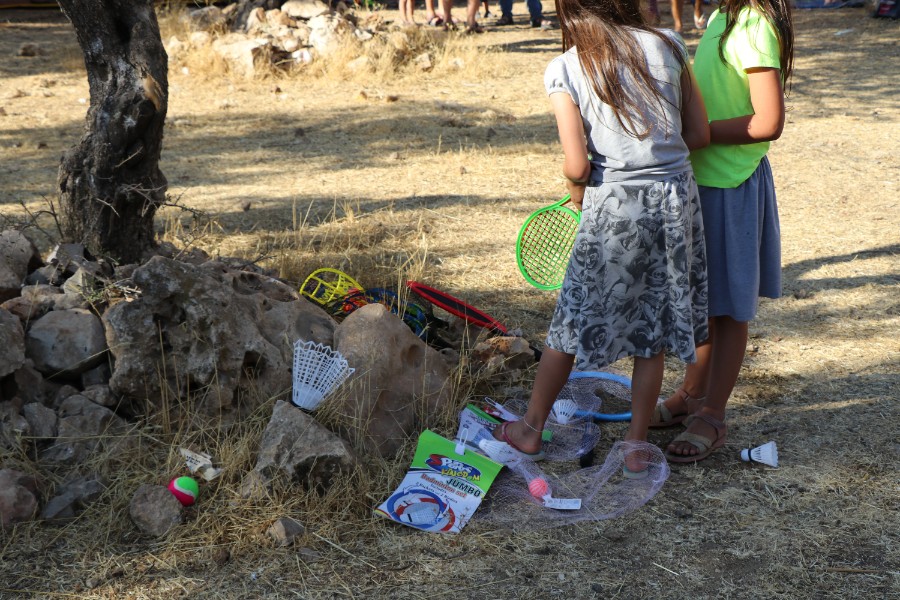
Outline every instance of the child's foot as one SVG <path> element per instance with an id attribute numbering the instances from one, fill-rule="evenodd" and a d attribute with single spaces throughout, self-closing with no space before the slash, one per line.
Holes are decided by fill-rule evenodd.
<path id="1" fill-rule="evenodd" d="M 541 452 L 543 443 L 539 432 L 535 431 L 528 427 L 521 421 L 514 421 L 506 422 L 495 428 L 493 432 L 494 439 L 508 444 L 516 450 L 526 455 L 531 455 L 536 456 Z"/>
<path id="2" fill-rule="evenodd" d="M 694 21 L 696 29 L 701 30 L 705 29 L 707 24 L 707 17 L 702 11 L 698 14 L 694 13 Z"/>
<path id="3" fill-rule="evenodd" d="M 683 388 L 680 388 L 662 403 L 656 405 L 648 427 L 655 428 L 659 428 L 672 426 L 681 423 L 690 415 L 695 413 L 701 409 L 705 401 L 705 396 L 695 397 L 690 394 Z"/>
<path id="4" fill-rule="evenodd" d="M 625 462 L 623 475 L 629 479 L 644 479 L 649 473 L 648 469 L 650 462 L 650 456 L 648 452 L 643 450 L 635 450 L 626 454 L 624 462 Z"/>
<path id="5" fill-rule="evenodd" d="M 665 455 L 670 462 L 683 463 L 692 463 L 704 459 L 717 449 L 724 445 L 727 433 L 727 427 L 718 415 L 702 412 L 695 413 L 688 421 L 688 428 L 673 440 L 667 447 Z"/>

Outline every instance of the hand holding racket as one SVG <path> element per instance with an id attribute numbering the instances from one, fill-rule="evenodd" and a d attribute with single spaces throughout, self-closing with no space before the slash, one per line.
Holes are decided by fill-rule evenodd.
<path id="1" fill-rule="evenodd" d="M 555 203 L 537 210 L 527 218 L 519 233 L 516 249 L 516 258 L 519 269 L 525 279 L 533 286 L 545 290 L 554 290 L 560 288 L 568 265 L 580 219 L 580 213 L 564 206 L 572 197 L 568 195 Z"/>

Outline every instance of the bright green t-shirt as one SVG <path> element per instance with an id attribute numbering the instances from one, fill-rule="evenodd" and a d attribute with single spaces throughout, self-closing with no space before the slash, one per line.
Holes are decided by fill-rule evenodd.
<path id="1" fill-rule="evenodd" d="M 759 67 L 780 69 L 780 47 L 775 31 L 764 15 L 750 8 L 746 8 L 738 14 L 737 23 L 726 40 L 724 48 L 725 64 L 719 56 L 719 40 L 726 26 L 726 15 L 717 10 L 713 12 L 695 54 L 694 70 L 706 107 L 710 121 L 722 120 L 753 114 L 746 70 Z M 713 144 L 691 153 L 691 161 L 697 182 L 701 185 L 720 188 L 735 188 L 751 176 L 770 147 L 768 141 L 749 144 Z"/>

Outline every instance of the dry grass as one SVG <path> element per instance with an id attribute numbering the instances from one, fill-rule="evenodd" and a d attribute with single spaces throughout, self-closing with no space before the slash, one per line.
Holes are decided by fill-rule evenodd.
<path id="1" fill-rule="evenodd" d="M 285 485 L 263 500 L 242 500 L 237 493 L 268 417 L 265 408 L 227 429 L 189 426 L 182 416 L 162 414 L 134 431 L 138 446 L 116 461 L 97 455 L 82 470 L 100 469 L 112 483 L 107 495 L 66 526 L 30 523 L 0 536 L 0 598 L 336 597 L 807 598 L 892 598 L 900 595 L 900 552 L 896 535 L 900 301 L 900 210 L 896 198 L 900 181 L 896 22 L 871 20 L 863 10 L 798 11 L 797 72 L 786 131 L 770 152 L 778 187 L 784 247 L 785 298 L 764 303 L 751 331 L 750 352 L 729 410 L 729 444 L 704 463 L 675 470 L 659 497 L 630 517 L 538 533 L 494 531 L 474 521 L 455 538 L 437 538 L 376 519 L 370 512 L 399 481 L 412 454 L 412 441 L 396 461 L 365 460 L 365 468 L 323 497 Z M 542 68 L 559 47 L 558 35 L 513 26 L 472 38 L 412 33 L 408 52 L 386 44 L 369 47 L 370 71 L 353 73 L 343 66 L 362 50 L 349 45 L 341 59 L 290 73 L 270 73 L 252 81 L 238 79 L 200 50 L 172 69 L 169 118 L 162 164 L 173 198 L 208 215 L 206 220 L 170 207 L 160 212 L 160 228 L 169 239 L 226 255 L 259 258 L 295 283 L 323 265 L 346 270 L 367 286 L 391 285 L 406 277 L 434 284 L 468 300 L 537 341 L 546 327 L 554 297 L 527 288 L 515 269 L 512 250 L 518 225 L 531 210 L 562 194 L 559 146 L 542 88 Z M 5 218 L 23 217 L 19 201 L 35 212 L 53 192 L 58 155 L 80 136 L 87 87 L 71 33 L 57 21 L 28 12 L 25 23 L 0 24 L 0 49 L 9 58 L 22 41 L 39 41 L 49 53 L 36 59 L 8 58 L 1 66 L 0 162 L 0 201 Z M 227 468 L 221 478 L 206 486 L 184 525 L 162 540 L 141 539 L 127 519 L 127 502 L 140 482 L 164 483 L 178 467 L 177 447 L 185 445 L 212 453 Z M 459 369 L 452 405 L 428 422 L 443 434 L 452 431 L 455 410 L 469 398 L 528 384 L 528 380 L 487 381 Z M 287 514 L 309 526 L 299 548 L 273 549 L 263 534 L 270 523 Z M 737 450 L 770 439 L 778 441 L 783 468 L 766 470 L 738 463 Z M 48 494 L 63 474 L 46 471 L 32 455 L 0 451 L 0 463 L 42 475 Z M 409 60 L 422 50 L 434 53 L 434 70 L 420 73 Z M 609 423 L 598 451 L 602 455 L 625 427 Z M 669 362 L 667 389 L 677 383 L 678 364 Z M 650 439 L 663 445 L 675 431 L 656 431 Z M 341 417 L 324 411 L 321 420 L 337 426 Z"/>

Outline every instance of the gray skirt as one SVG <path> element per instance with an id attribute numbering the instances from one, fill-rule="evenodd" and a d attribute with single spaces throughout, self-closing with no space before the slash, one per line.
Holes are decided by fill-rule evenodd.
<path id="1" fill-rule="evenodd" d="M 703 224 L 700 211 L 698 190 L 692 171 L 688 171 L 661 182 L 612 182 L 586 188 L 582 216 L 573 251 L 545 343 L 552 349 L 576 356 L 575 367 L 580 370 L 600 369 L 626 356 L 651 357 L 663 351 L 670 351 L 686 362 L 696 361 L 695 345 L 707 338 L 707 280 Z"/>
<path id="2" fill-rule="evenodd" d="M 751 321 L 756 316 L 759 297 L 778 298 L 782 294 L 780 228 L 772 173 L 768 160 L 765 156 L 755 172 L 738 187 L 727 189 L 699 186 L 707 250 L 707 265 L 709 284 L 709 317 L 728 316 L 740 322 Z"/>

